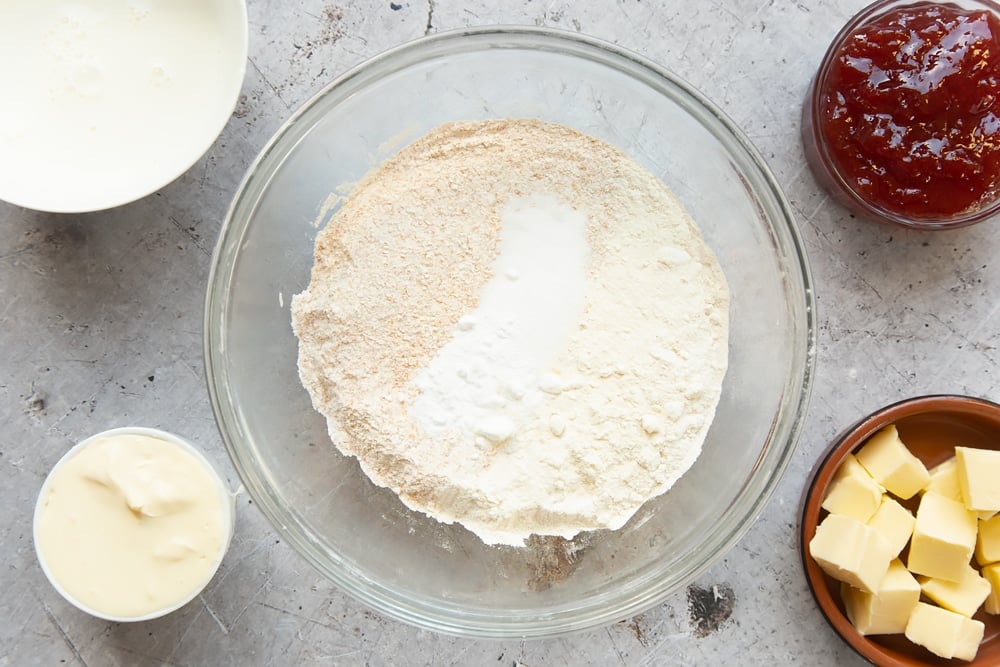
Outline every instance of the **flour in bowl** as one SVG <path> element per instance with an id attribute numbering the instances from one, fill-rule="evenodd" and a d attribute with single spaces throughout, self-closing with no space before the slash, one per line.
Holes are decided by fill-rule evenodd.
<path id="1" fill-rule="evenodd" d="M 718 263 L 673 195 L 658 179 L 609 144 L 565 127 L 531 119 L 447 123 L 412 144 L 365 176 L 318 236 L 310 285 L 292 303 L 293 328 L 299 339 L 299 373 L 316 409 L 326 417 L 332 441 L 344 454 L 355 456 L 372 481 L 393 490 L 406 505 L 444 522 L 459 522 L 487 543 L 521 545 L 530 534 L 572 537 L 583 530 L 620 528 L 644 502 L 666 491 L 695 462 L 713 418 L 728 360 L 728 288 Z"/>

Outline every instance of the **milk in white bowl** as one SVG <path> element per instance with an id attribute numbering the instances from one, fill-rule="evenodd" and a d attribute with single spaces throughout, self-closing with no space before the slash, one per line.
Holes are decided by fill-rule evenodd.
<path id="1" fill-rule="evenodd" d="M 200 158 L 220 134 L 239 98 L 247 54 L 247 16 L 244 0 L 2 0 L 0 8 L 0 199 L 25 207 L 52 212 L 76 212 L 100 210 L 129 202 L 151 193 L 177 178 Z"/>

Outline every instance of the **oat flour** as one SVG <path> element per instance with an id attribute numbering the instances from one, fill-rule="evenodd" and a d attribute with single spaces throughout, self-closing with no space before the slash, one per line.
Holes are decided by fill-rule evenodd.
<path id="1" fill-rule="evenodd" d="M 393 490 L 406 505 L 445 522 L 460 522 L 488 543 L 520 544 L 531 534 L 571 537 L 583 530 L 621 527 L 645 501 L 666 491 L 696 460 L 713 417 L 727 364 L 728 288 L 716 260 L 675 198 L 659 180 L 613 147 L 569 128 L 528 119 L 445 124 L 407 147 L 362 179 L 317 239 L 311 285 L 292 300 L 293 327 L 299 339 L 299 373 L 316 409 L 326 416 L 332 440 L 344 454 L 355 456 L 371 480 Z"/>

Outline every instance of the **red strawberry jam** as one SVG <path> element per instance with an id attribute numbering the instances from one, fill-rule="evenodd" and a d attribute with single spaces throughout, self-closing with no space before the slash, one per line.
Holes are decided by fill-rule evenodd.
<path id="1" fill-rule="evenodd" d="M 1000 193 L 1000 19 L 987 10 L 971 11 L 950 4 L 918 3 L 894 8 L 855 28 L 829 56 L 826 76 L 817 80 L 814 103 L 815 138 L 825 144 L 830 162 L 848 187 L 869 204 L 904 219 L 945 220 L 980 209 Z"/>

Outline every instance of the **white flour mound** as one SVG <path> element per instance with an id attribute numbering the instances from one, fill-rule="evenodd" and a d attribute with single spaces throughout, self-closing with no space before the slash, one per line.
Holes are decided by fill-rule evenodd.
<path id="1" fill-rule="evenodd" d="M 487 543 L 520 545 L 531 534 L 571 537 L 584 530 L 620 528 L 643 503 L 669 489 L 697 458 L 717 405 L 727 364 L 729 291 L 716 259 L 670 191 L 656 178 L 612 146 L 568 128 L 528 119 L 445 124 L 407 147 L 363 178 L 317 239 L 311 285 L 292 300 L 293 328 L 299 339 L 299 373 L 316 409 L 326 417 L 332 440 L 344 454 L 355 456 L 371 480 L 394 491 L 406 505 L 444 522 L 460 522 Z"/>

